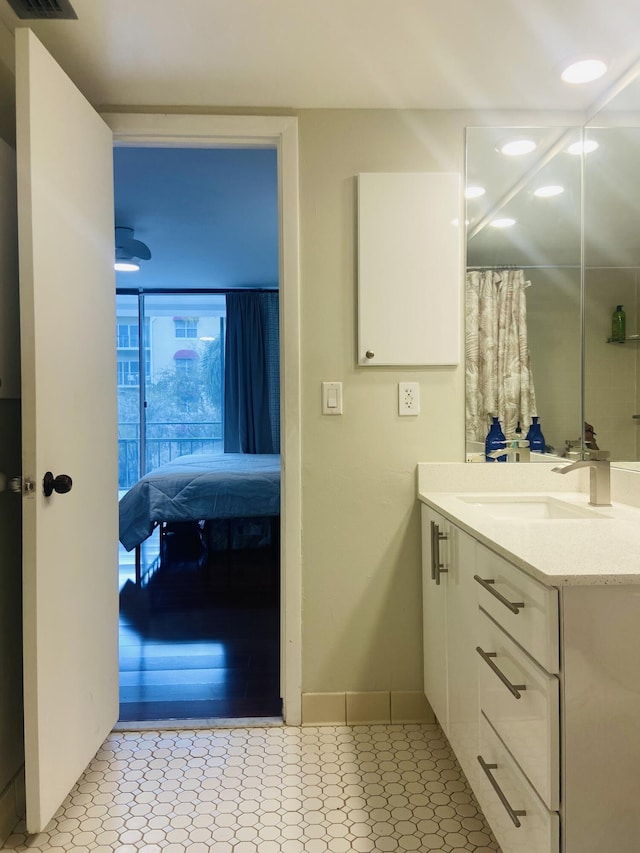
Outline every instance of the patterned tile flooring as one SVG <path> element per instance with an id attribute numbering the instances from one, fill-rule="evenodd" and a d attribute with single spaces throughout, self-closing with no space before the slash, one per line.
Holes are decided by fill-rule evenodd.
<path id="1" fill-rule="evenodd" d="M 2 850 L 22 851 L 33 849 L 55 853 L 288 853 L 383 853 L 387 851 L 440 851 L 444 853 L 494 853 L 499 850 L 460 769 L 437 725 L 394 725 L 311 727 L 261 727 L 176 731 L 112 732 L 45 831 L 28 837 L 19 825 Z"/>

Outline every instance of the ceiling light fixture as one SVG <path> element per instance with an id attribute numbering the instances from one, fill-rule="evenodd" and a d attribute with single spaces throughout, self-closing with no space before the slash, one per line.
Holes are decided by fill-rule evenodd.
<path id="1" fill-rule="evenodd" d="M 542 186 L 536 189 L 533 194 L 538 197 L 545 198 L 553 197 L 559 195 L 564 192 L 564 187 L 560 185 L 545 185 L 547 186 Z"/>
<path id="2" fill-rule="evenodd" d="M 536 144 L 533 140 L 525 139 L 518 139 L 503 144 L 499 150 L 502 153 L 509 156 L 520 156 L 529 153 L 536 149 Z"/>
<path id="3" fill-rule="evenodd" d="M 607 65 L 603 60 L 594 58 L 587 58 L 572 63 L 565 67 L 561 75 L 561 79 L 565 82 L 571 84 L 581 84 L 593 81 L 603 76 L 607 70 Z"/>
<path id="4" fill-rule="evenodd" d="M 490 225 L 495 228 L 505 228 L 510 227 L 516 224 L 516 220 L 511 218 L 499 218 L 490 222 Z"/>
<path id="5" fill-rule="evenodd" d="M 151 252 L 148 246 L 141 241 L 134 239 L 134 229 L 129 227 L 116 226 L 115 231 L 115 257 L 114 270 L 121 272 L 134 272 L 140 269 L 139 260 L 149 260 L 151 257 Z"/>
<path id="6" fill-rule="evenodd" d="M 484 195 L 486 191 L 484 187 L 477 185 L 473 185 L 471 186 L 467 186 L 464 194 L 466 199 L 475 199 L 480 197 Z"/>
<path id="7" fill-rule="evenodd" d="M 567 153 L 574 155 L 587 154 L 596 150 L 599 146 L 598 142 L 592 139 L 590 140 L 578 141 L 570 145 L 567 149 Z"/>

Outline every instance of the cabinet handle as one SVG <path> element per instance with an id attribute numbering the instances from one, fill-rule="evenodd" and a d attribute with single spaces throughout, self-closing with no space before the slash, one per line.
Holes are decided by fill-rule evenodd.
<path id="1" fill-rule="evenodd" d="M 440 554 L 439 545 L 440 541 L 448 538 L 446 534 L 440 533 L 439 526 L 436 522 L 431 521 L 431 572 L 432 580 L 435 580 L 436 585 L 440 585 L 440 574 L 449 572 L 447 568 L 444 568 L 444 564 L 440 562 Z"/>
<path id="2" fill-rule="evenodd" d="M 521 698 L 521 691 L 526 691 L 526 685 L 513 685 L 509 680 L 494 662 L 492 659 L 498 656 L 496 652 L 485 652 L 481 647 L 477 646 L 476 651 L 517 700 Z"/>
<path id="3" fill-rule="evenodd" d="M 479 584 L 487 591 L 496 598 L 512 612 L 517 615 L 520 609 L 524 608 L 525 606 L 524 602 L 511 602 L 491 586 L 495 583 L 495 579 L 484 579 L 477 575 L 474 575 L 474 580 Z"/>
<path id="4" fill-rule="evenodd" d="M 487 764 L 482 757 L 478 754 L 477 759 L 483 771 L 487 777 L 495 792 L 516 828 L 521 828 L 522 825 L 518 818 L 522 816 L 526 816 L 526 810 L 514 810 L 490 771 L 497 769 L 497 764 Z"/>

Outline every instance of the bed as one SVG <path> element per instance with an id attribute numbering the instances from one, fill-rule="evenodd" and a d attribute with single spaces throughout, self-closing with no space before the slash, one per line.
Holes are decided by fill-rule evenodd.
<path id="1" fill-rule="evenodd" d="M 280 456 L 276 454 L 194 454 L 177 458 L 145 475 L 119 500 L 119 539 L 128 552 L 136 547 L 136 582 L 141 583 L 139 547 L 159 525 L 162 530 L 169 523 L 193 522 L 245 518 L 274 518 L 280 515 Z"/>

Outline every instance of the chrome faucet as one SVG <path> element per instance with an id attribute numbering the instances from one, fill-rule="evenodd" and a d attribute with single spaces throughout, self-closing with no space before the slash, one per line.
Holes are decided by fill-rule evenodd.
<path id="1" fill-rule="evenodd" d="M 596 506 L 611 506 L 610 481 L 610 464 L 609 460 L 587 460 L 577 461 L 571 464 L 551 469 L 554 472 L 564 474 L 568 473 L 579 468 L 590 467 L 590 496 L 589 505 Z"/>

